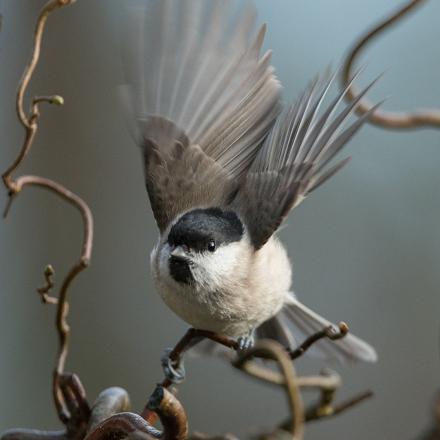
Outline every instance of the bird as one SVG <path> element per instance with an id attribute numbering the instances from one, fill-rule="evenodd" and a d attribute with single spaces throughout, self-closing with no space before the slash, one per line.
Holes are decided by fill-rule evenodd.
<path id="1" fill-rule="evenodd" d="M 193 328 L 217 333 L 236 339 L 243 350 L 252 345 L 256 338 L 272 338 L 287 347 L 332 324 L 302 303 L 292 289 L 292 263 L 277 233 L 288 215 L 308 196 L 346 165 L 350 158 L 333 160 L 366 121 L 376 107 L 362 116 L 354 116 L 358 101 L 370 90 L 373 81 L 350 103 L 344 103 L 345 89 L 327 103 L 330 90 L 337 73 L 325 72 L 312 80 L 301 95 L 290 104 L 283 104 L 281 85 L 271 64 L 271 51 L 262 51 L 267 25 L 256 28 L 256 8 L 250 1 L 245 4 L 223 0 L 162 0 L 148 2 L 128 14 L 122 59 L 124 79 L 121 89 L 128 122 L 134 139 L 141 151 L 146 188 L 160 235 L 151 253 L 150 268 L 156 289 L 167 306 Z M 350 333 L 338 341 L 323 339 L 314 346 L 315 354 L 341 362 L 377 361 L 376 351 L 370 344 Z"/>

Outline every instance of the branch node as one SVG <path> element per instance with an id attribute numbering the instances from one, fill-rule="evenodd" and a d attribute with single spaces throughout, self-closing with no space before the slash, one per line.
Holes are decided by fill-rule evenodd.
<path id="1" fill-rule="evenodd" d="M 48 264 L 45 268 L 44 272 L 44 276 L 46 283 L 45 285 L 37 289 L 37 291 L 40 295 L 43 303 L 48 304 L 58 304 L 58 299 L 55 297 L 48 294 L 54 286 L 53 277 L 55 273 L 54 269 L 53 269 L 52 265 Z"/>
<path id="2" fill-rule="evenodd" d="M 62 96 L 58 95 L 51 95 L 49 96 L 35 96 L 32 101 L 33 105 L 37 105 L 40 103 L 46 103 L 55 105 L 60 106 L 64 105 L 64 99 Z"/>
<path id="3" fill-rule="evenodd" d="M 334 325 L 328 327 L 325 329 L 326 337 L 334 341 L 334 340 L 338 340 L 346 336 L 349 331 L 349 327 L 348 326 L 345 322 L 341 321 L 336 328 Z"/>
<path id="4" fill-rule="evenodd" d="M 8 192 L 8 199 L 5 208 L 3 212 L 3 218 L 6 218 L 10 210 L 14 199 L 16 194 L 18 193 L 14 192 L 16 191 L 10 190 Z"/>

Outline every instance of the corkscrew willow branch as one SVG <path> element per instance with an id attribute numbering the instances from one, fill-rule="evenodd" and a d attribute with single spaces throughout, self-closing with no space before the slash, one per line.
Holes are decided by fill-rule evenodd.
<path id="1" fill-rule="evenodd" d="M 376 38 L 411 12 L 417 7 L 421 6 L 427 0 L 410 0 L 388 17 L 380 21 L 354 44 L 345 59 L 342 70 L 342 88 L 347 88 L 346 99 L 352 102 L 360 92 L 350 82 L 353 76 L 354 65 L 363 50 Z M 411 112 L 398 112 L 379 110 L 375 110 L 369 118 L 369 120 L 372 124 L 386 128 L 395 129 L 440 128 L 440 109 L 430 109 L 428 110 L 418 110 Z M 356 108 L 357 113 L 361 115 L 367 113 L 374 106 L 367 99 L 362 98 Z"/>
<path id="2" fill-rule="evenodd" d="M 59 348 L 53 376 L 53 396 L 61 421 L 66 424 L 70 416 L 67 403 L 61 385 L 63 378 L 65 363 L 68 352 L 70 331 L 67 321 L 68 310 L 69 306 L 67 300 L 69 287 L 78 274 L 88 266 L 91 258 L 93 238 L 93 220 L 91 212 L 88 206 L 81 198 L 58 183 L 44 177 L 29 175 L 19 177 L 15 180 L 12 175 L 24 161 L 32 147 L 37 132 L 40 115 L 40 104 L 46 103 L 61 105 L 65 102 L 62 97 L 58 95 L 33 97 L 30 108 L 28 113 L 24 107 L 24 100 L 25 94 L 39 61 L 43 36 L 48 17 L 54 11 L 62 7 L 72 4 L 76 0 L 49 0 L 43 7 L 40 13 L 35 27 L 33 48 L 30 60 L 20 80 L 16 97 L 16 108 L 17 116 L 25 131 L 24 141 L 16 157 L 12 163 L 2 175 L 3 181 L 9 193 L 9 198 L 4 215 L 6 217 L 13 201 L 25 186 L 34 186 L 41 187 L 52 192 L 77 208 L 81 212 L 83 223 L 83 238 L 81 254 L 79 258 L 73 265 L 62 282 L 58 298 L 48 297 L 48 292 L 53 286 L 52 277 L 54 273 L 45 271 L 46 286 L 37 290 L 48 303 L 57 305 L 56 323 L 59 339 Z"/>

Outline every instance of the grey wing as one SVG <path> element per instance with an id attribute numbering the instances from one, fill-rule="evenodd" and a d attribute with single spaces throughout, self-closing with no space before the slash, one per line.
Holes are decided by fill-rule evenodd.
<path id="1" fill-rule="evenodd" d="M 248 229 L 252 243 L 256 249 L 262 247 L 280 225 L 291 209 L 295 207 L 311 192 L 336 173 L 349 161 L 348 157 L 331 166 L 330 162 L 358 130 L 377 106 L 373 107 L 370 111 L 347 126 L 344 122 L 354 111 L 358 102 L 374 83 L 364 89 L 354 101 L 338 112 L 338 108 L 347 90 L 342 91 L 321 113 L 320 109 L 334 78 L 329 78 L 326 74 L 327 79 L 318 78 L 312 82 L 297 102 L 286 110 L 279 118 L 258 154 L 232 204 L 240 213 Z"/>
<path id="2" fill-rule="evenodd" d="M 124 92 L 136 139 L 143 151 L 146 183 L 153 211 L 160 230 L 164 230 L 175 215 L 191 208 L 227 204 L 237 189 L 236 183 L 247 171 L 280 111 L 279 97 L 280 87 L 270 63 L 270 52 L 260 56 L 260 50 L 264 39 L 265 27 L 254 33 L 256 11 L 250 6 L 236 10 L 231 1 L 215 0 L 208 2 L 201 0 L 164 0 L 151 2 L 145 11 L 134 11 L 128 26 L 128 44 L 125 51 L 124 68 L 127 82 Z"/>

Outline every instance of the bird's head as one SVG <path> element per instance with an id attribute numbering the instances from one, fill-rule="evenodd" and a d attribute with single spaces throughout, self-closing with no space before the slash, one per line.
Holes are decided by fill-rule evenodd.
<path id="1" fill-rule="evenodd" d="M 210 208 L 206 209 L 195 209 L 184 214 L 170 228 L 164 249 L 167 253 L 169 275 L 178 283 L 187 284 L 210 290 L 218 288 L 228 279 L 234 278 L 234 272 L 241 270 L 240 265 L 249 249 L 249 245 L 246 237 L 244 225 L 236 214 L 232 211 L 223 210 L 219 208 Z"/>

